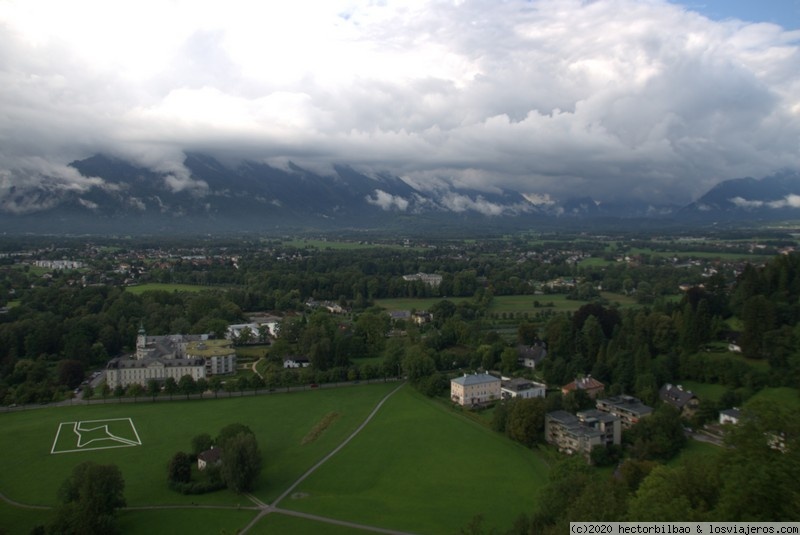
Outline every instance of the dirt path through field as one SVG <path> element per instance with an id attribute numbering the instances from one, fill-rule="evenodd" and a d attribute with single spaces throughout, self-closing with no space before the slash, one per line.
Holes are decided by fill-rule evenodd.
<path id="1" fill-rule="evenodd" d="M 262 511 L 246 526 L 239 533 L 244 535 L 265 516 L 273 512 L 330 523 L 363 530 L 396 535 L 412 535 L 405 532 L 390 530 L 374 526 L 368 526 L 350 522 L 342 521 L 294 511 L 278 508 L 279 503 L 293 492 L 295 488 L 343 448 L 366 427 L 387 400 L 404 386 L 402 382 L 398 387 L 387 394 L 375 407 L 362 423 L 341 443 L 295 481 L 270 505 L 265 504 L 252 495 L 247 495 Z"/>

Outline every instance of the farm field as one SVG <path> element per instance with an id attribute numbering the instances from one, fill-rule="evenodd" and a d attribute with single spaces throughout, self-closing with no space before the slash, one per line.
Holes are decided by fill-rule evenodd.
<path id="1" fill-rule="evenodd" d="M 166 463 L 177 450 L 189 451 L 191 438 L 204 431 L 214 436 L 226 424 L 237 422 L 250 426 L 258 438 L 265 467 L 253 493 L 263 503 L 271 503 L 303 473 L 345 440 L 382 398 L 399 383 L 375 383 L 344 388 L 191 401 L 120 403 L 47 408 L 0 414 L 4 432 L 0 438 L 0 492 L 9 499 L 30 505 L 56 506 L 56 491 L 75 465 L 85 461 L 117 464 L 123 473 L 128 509 L 119 513 L 123 533 L 163 534 L 180 532 L 207 533 L 235 532 L 248 524 L 258 514 L 249 498 L 226 491 L 200 496 L 182 496 L 166 487 Z M 308 498 L 286 497 L 278 506 L 359 523 L 429 533 L 456 531 L 479 512 L 484 512 L 488 525 L 509 525 L 518 514 L 529 509 L 539 487 L 546 480 L 546 467 L 536 454 L 422 396 L 406 385 L 390 398 L 363 432 L 334 456 L 318 473 L 295 490 Z M 272 513 L 258 522 L 250 533 L 280 532 L 337 534 L 349 531 L 339 526 Z M 0 527 L 11 533 L 28 533 L 33 526 L 47 521 L 52 512 L 18 508 L 0 501 Z M 105 425 L 114 439 L 97 440 L 97 428 Z M 176 509 L 142 509 L 168 505 Z M 486 488 L 497 489 L 488 496 L 481 490 Z M 84 446 L 75 447 L 75 440 L 83 440 Z"/>

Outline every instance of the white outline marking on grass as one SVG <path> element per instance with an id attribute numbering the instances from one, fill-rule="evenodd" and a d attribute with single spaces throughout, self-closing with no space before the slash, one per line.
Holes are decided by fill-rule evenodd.
<path id="1" fill-rule="evenodd" d="M 51 454 L 101 450 L 126 447 L 141 446 L 141 440 L 131 418 L 114 418 L 116 419 L 93 420 L 60 423 L 51 450 Z M 57 451 L 56 450 L 62 427 L 72 425 L 72 431 L 79 437 L 76 444 L 79 449 L 61 450 Z M 119 437 L 109 432 L 107 423 L 115 421 L 127 421 L 135 436 L 135 440 Z M 81 443 L 82 438 L 81 431 L 86 432 L 95 431 L 101 429 L 105 429 L 106 437 L 95 438 L 89 440 L 85 443 Z M 86 446 L 99 440 L 110 440 L 118 443 L 118 445 L 104 446 L 99 446 L 87 448 Z M 81 428 L 82 424 L 103 423 L 105 424 L 89 428 Z"/>

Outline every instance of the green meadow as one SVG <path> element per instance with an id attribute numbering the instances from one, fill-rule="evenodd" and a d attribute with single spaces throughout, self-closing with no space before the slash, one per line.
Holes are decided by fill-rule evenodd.
<path id="1" fill-rule="evenodd" d="M 182 292 L 199 292 L 207 290 L 214 289 L 214 287 L 200 285 L 184 284 L 162 283 L 149 283 L 126 287 L 126 291 L 136 295 L 151 291 Z"/>
<path id="2" fill-rule="evenodd" d="M 265 467 L 252 495 L 269 504 L 357 428 L 383 397 L 399 386 L 398 382 L 255 396 L 169 402 L 109 403 L 45 408 L 0 414 L 0 494 L 23 505 L 57 506 L 57 490 L 76 465 L 88 460 L 119 465 L 125 480 L 125 495 L 130 508 L 119 512 L 123 533 L 235 533 L 257 516 L 252 500 L 226 490 L 202 496 L 183 496 L 166 488 L 166 465 L 175 451 L 189 451 L 192 437 L 205 431 L 213 436 L 226 424 L 238 422 L 249 426 L 257 436 Z M 546 479 L 547 466 L 536 454 L 404 386 L 389 399 L 365 429 L 278 505 L 327 518 L 424 533 L 458 532 L 476 514 L 483 513 L 487 526 L 507 528 L 518 514 L 530 510 L 539 488 Z M 273 513 L 261 518 L 250 532 L 335 533 L 353 532 L 349 528 Z M 52 517 L 52 511 L 22 508 L 0 501 L 0 530 L 21 534 Z"/>
<path id="3" fill-rule="evenodd" d="M 780 406 L 788 410 L 796 411 L 800 410 L 800 390 L 788 387 L 772 387 L 762 389 L 745 403 L 745 408 L 749 403 L 760 402 L 766 402 Z"/>
<path id="4" fill-rule="evenodd" d="M 296 489 L 297 499 L 282 502 L 281 507 L 359 523 L 422 533 L 455 533 L 475 515 L 482 514 L 487 527 L 509 529 L 514 519 L 521 513 L 530 511 L 547 474 L 546 464 L 530 450 L 429 400 L 410 388 L 405 388 L 390 399 L 372 423 L 353 442 Z"/>
<path id="5" fill-rule="evenodd" d="M 566 294 L 545 294 L 541 295 L 494 296 L 488 312 L 497 314 L 508 313 L 514 314 L 527 312 L 532 314 L 549 310 L 558 312 L 578 310 L 586 301 L 568 299 Z M 376 300 L 375 304 L 387 310 L 415 310 L 420 311 L 427 310 L 445 298 L 397 298 Z M 600 296 L 612 304 L 617 304 L 624 307 L 637 305 L 635 299 L 623 294 L 602 291 Z M 472 298 L 460 297 L 462 298 L 446 298 L 448 300 L 456 304 L 463 301 L 468 301 Z M 535 302 L 539 302 L 539 307 L 535 306 Z"/>
<path id="6" fill-rule="evenodd" d="M 380 248 L 383 249 L 409 249 L 409 247 L 396 243 L 374 243 L 354 241 L 342 241 L 318 239 L 294 239 L 292 240 L 283 240 L 282 245 L 286 247 L 294 247 L 300 249 L 312 249 L 341 251 L 356 250 L 364 250 Z M 418 247 L 414 247 L 413 250 L 421 249 Z"/>
<path id="7" fill-rule="evenodd" d="M 685 389 L 693 392 L 702 400 L 708 400 L 716 402 L 720 399 L 727 389 L 724 385 L 687 380 L 681 381 L 681 386 Z"/>

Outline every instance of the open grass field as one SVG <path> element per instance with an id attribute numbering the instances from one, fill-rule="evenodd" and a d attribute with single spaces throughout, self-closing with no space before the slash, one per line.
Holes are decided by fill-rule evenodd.
<path id="1" fill-rule="evenodd" d="M 362 533 L 366 535 L 371 532 L 360 530 L 354 530 L 353 528 L 291 516 L 283 514 L 271 514 L 260 521 L 249 533 L 253 535 L 270 535 L 281 534 L 304 535 L 352 535 L 355 533 Z"/>
<path id="2" fill-rule="evenodd" d="M 150 291 L 185 292 L 201 292 L 201 291 L 214 289 L 214 287 L 207 286 L 186 284 L 158 283 L 149 283 L 139 285 L 126 287 L 126 291 L 130 292 L 137 295 Z"/>
<path id="3" fill-rule="evenodd" d="M 122 535 L 169 535 L 186 533 L 191 534 L 233 534 L 245 526 L 257 515 L 259 511 L 243 509 L 241 510 L 231 509 L 197 508 L 191 509 L 126 510 L 119 513 L 119 525 Z"/>
<path id="4" fill-rule="evenodd" d="M 269 504 L 309 468 L 340 444 L 397 383 L 374 384 L 248 397 L 150 403 L 116 403 L 47 408 L 0 414 L 0 494 L 23 504 L 55 506 L 57 489 L 77 464 L 88 460 L 119 465 L 126 483 L 125 494 L 130 509 L 119 513 L 123 533 L 234 533 L 249 523 L 256 515 L 248 498 L 226 491 L 200 496 L 182 496 L 166 487 L 166 464 L 177 450 L 189 451 L 191 437 L 206 431 L 213 436 L 228 423 L 241 422 L 255 431 L 264 459 L 264 469 L 252 494 Z M 488 525 L 508 526 L 519 513 L 528 510 L 546 476 L 546 466 L 536 454 L 431 401 L 405 386 L 390 399 L 366 429 L 296 490 L 308 496 L 302 499 L 286 498 L 279 506 L 339 519 L 425 533 L 455 532 L 475 514 L 484 512 Z M 347 533 L 353 530 L 272 513 L 259 522 L 251 533 Z M 28 533 L 32 526 L 46 522 L 52 512 L 18 508 L 0 501 L 0 527 L 11 533 Z M 178 506 L 174 509 L 138 509 L 150 506 Z"/>
<path id="5" fill-rule="evenodd" d="M 386 244 L 351 241 L 341 241 L 317 239 L 295 239 L 293 240 L 283 240 L 282 245 L 288 247 L 295 247 L 299 249 L 307 249 L 311 248 L 315 249 L 324 250 L 328 249 L 340 251 L 373 249 L 378 248 L 401 249 L 410 249 L 400 244 Z M 414 250 L 419 248 L 410 248 Z"/>
<path id="6" fill-rule="evenodd" d="M 726 387 L 718 384 L 704 383 L 686 380 L 687 381 L 681 381 L 681 385 L 685 389 L 693 392 L 702 400 L 718 401 L 726 391 Z"/>
<path id="7" fill-rule="evenodd" d="M 404 388 L 389 400 L 367 429 L 348 446 L 296 489 L 299 498 L 281 503 L 282 507 L 360 523 L 420 533 L 457 533 L 474 515 L 483 514 L 486 527 L 508 529 L 516 516 L 530 510 L 539 490 L 546 480 L 547 468 L 542 460 L 531 451 L 486 428 L 455 413 L 409 388 Z"/>
<path id="8" fill-rule="evenodd" d="M 494 296 L 488 312 L 498 314 L 507 313 L 511 314 L 526 313 L 532 314 L 549 310 L 559 312 L 577 310 L 587 302 L 568 299 L 566 294 L 547 294 L 545 295 L 530 295 Z M 398 298 L 376 300 L 375 304 L 388 310 L 427 310 L 445 298 Z M 612 304 L 617 304 L 622 307 L 637 306 L 634 298 L 621 294 L 609 292 L 601 292 L 601 296 Z M 470 298 L 446 298 L 450 301 L 457 304 L 462 301 L 470 300 Z M 540 307 L 533 306 L 535 301 L 540 302 Z"/>
<path id="9" fill-rule="evenodd" d="M 715 456 L 720 455 L 723 451 L 723 447 L 705 442 L 689 439 L 686 444 L 679 454 L 669 461 L 667 464 L 672 466 L 677 465 L 687 460 L 691 459 Z"/>
<path id="10" fill-rule="evenodd" d="M 800 390 L 787 387 L 775 387 L 773 388 L 764 388 L 756 394 L 745 403 L 745 407 L 749 404 L 758 401 L 766 401 L 784 408 L 788 410 L 796 411 L 800 410 Z"/>

